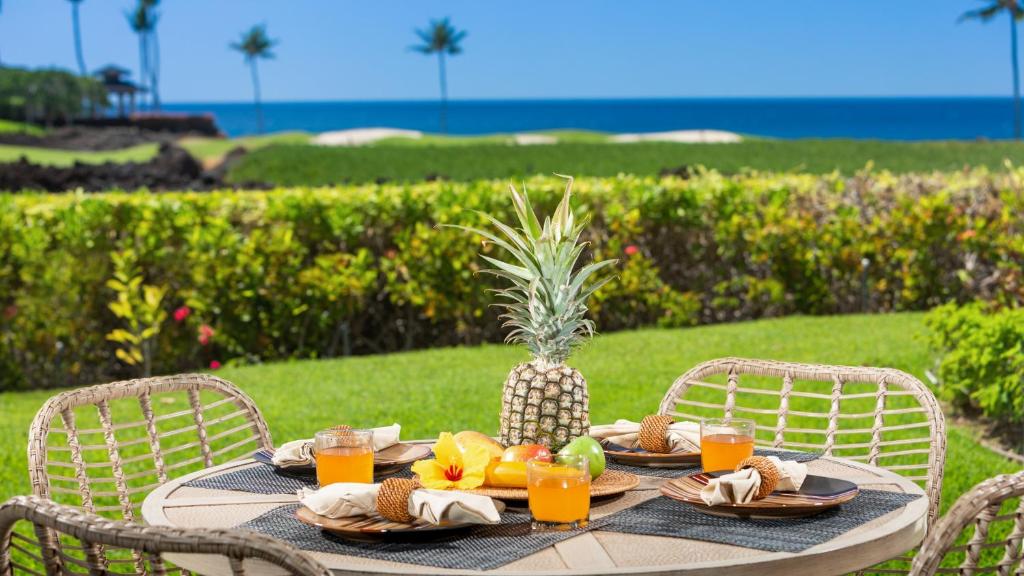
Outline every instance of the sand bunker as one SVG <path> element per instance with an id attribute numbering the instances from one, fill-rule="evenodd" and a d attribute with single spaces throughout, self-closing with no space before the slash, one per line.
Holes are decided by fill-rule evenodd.
<path id="1" fill-rule="evenodd" d="M 717 130 L 679 130 L 674 131 L 643 133 L 626 133 L 611 136 L 611 141 L 625 143 L 631 142 L 654 141 L 689 143 L 733 143 L 742 141 L 742 137 L 736 133 Z"/>
<path id="2" fill-rule="evenodd" d="M 540 134 L 518 133 L 513 135 L 513 140 L 516 145 L 541 145 L 554 144 L 558 142 L 558 140 L 555 136 Z"/>
<path id="3" fill-rule="evenodd" d="M 361 128 L 355 129 L 325 132 L 314 137 L 311 143 L 326 146 L 356 146 L 370 144 L 379 140 L 389 138 L 402 138 L 419 139 L 424 135 L 420 131 L 389 128 Z"/>

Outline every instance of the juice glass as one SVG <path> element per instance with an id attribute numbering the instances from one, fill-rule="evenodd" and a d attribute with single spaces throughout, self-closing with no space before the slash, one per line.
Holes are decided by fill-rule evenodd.
<path id="1" fill-rule="evenodd" d="M 317 479 L 321 487 L 335 483 L 343 482 L 372 483 L 374 458 L 373 443 L 373 432 L 369 430 L 354 430 L 341 427 L 317 432 L 314 439 L 314 452 L 316 463 Z"/>
<path id="2" fill-rule="evenodd" d="M 591 480 L 588 457 L 581 455 L 559 455 L 551 462 L 532 460 L 527 462 L 527 480 L 528 502 L 532 518 L 532 527 L 536 530 L 550 529 L 565 530 L 585 527 L 589 521 Z"/>
<path id="3" fill-rule="evenodd" d="M 735 418 L 728 419 L 712 418 L 703 418 L 701 422 L 701 461 L 704 472 L 725 471 L 733 471 L 740 461 L 753 455 L 754 447 L 755 424 L 754 420 Z"/>

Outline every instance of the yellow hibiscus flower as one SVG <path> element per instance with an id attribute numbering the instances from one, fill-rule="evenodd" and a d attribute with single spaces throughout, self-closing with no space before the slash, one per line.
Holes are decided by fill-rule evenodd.
<path id="1" fill-rule="evenodd" d="M 489 454 L 479 445 L 467 445 L 462 450 L 448 431 L 440 434 L 438 441 L 432 448 L 436 459 L 416 461 L 411 470 L 418 475 L 420 483 L 426 488 L 444 490 L 448 489 L 469 490 L 483 485 L 487 466 L 489 462 Z"/>

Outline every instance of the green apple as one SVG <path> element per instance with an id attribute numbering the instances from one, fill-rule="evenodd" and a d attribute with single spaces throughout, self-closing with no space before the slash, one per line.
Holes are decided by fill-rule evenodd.
<path id="1" fill-rule="evenodd" d="M 594 438 L 587 436 L 582 436 L 577 438 L 562 448 L 558 453 L 560 455 L 582 455 L 588 458 L 590 469 L 592 479 L 596 479 L 605 471 L 606 463 L 604 451 L 599 442 Z"/>

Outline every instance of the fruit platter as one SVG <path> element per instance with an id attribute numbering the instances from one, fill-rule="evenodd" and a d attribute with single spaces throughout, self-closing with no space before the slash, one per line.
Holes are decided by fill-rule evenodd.
<path id="1" fill-rule="evenodd" d="M 453 435 L 443 432 L 434 448 L 435 460 L 423 460 L 414 464 L 412 469 L 423 486 L 446 489 L 455 489 L 506 501 L 526 501 L 528 497 L 527 463 L 531 461 L 554 462 L 565 456 L 580 456 L 588 458 L 591 497 L 605 497 L 621 494 L 636 487 L 640 481 L 638 476 L 624 472 L 607 470 L 604 450 L 597 440 L 588 436 L 577 437 L 556 452 L 541 444 L 514 445 L 506 447 L 496 440 L 482 433 L 474 431 L 463 431 Z"/>

